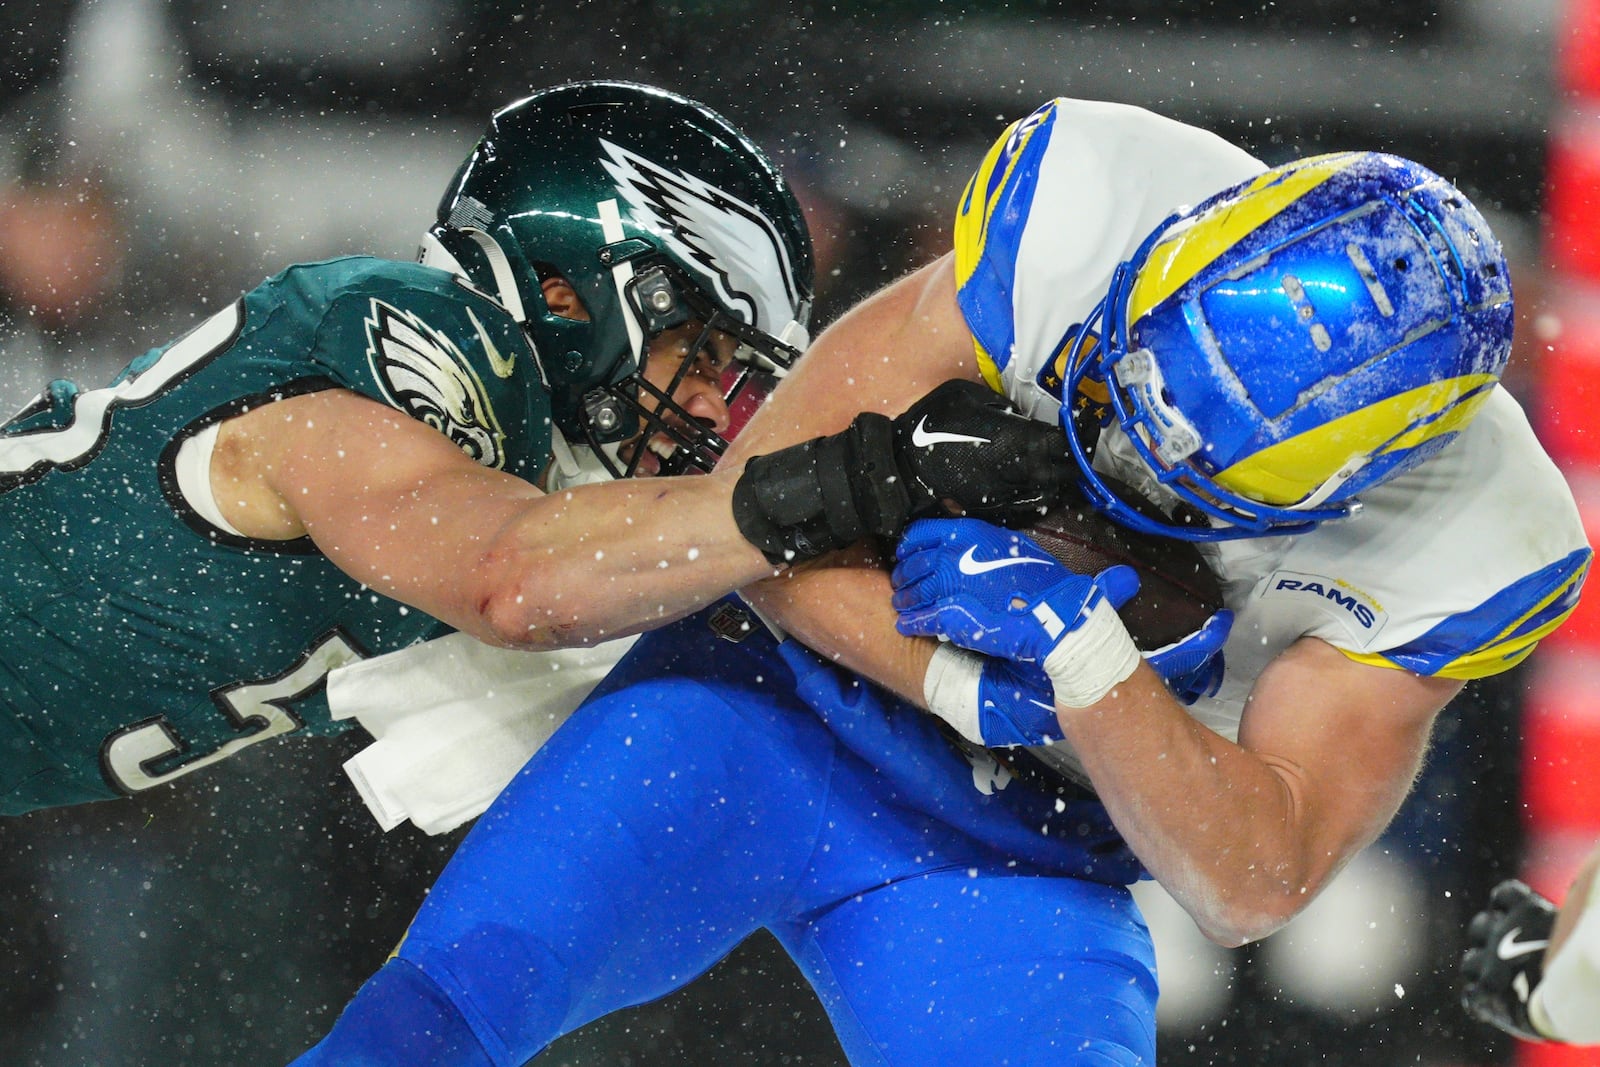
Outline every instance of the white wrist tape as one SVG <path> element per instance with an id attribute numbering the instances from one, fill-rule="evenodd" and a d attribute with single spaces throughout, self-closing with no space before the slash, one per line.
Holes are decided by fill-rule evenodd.
<path id="1" fill-rule="evenodd" d="M 928 710 L 955 728 L 964 738 L 977 744 L 983 744 L 979 723 L 979 698 L 980 684 L 985 658 L 979 654 L 942 642 L 935 650 L 924 678 L 924 699 Z"/>
<path id="2" fill-rule="evenodd" d="M 1600 1015 L 1594 1008 L 1600 1001 L 1600 877 L 1591 884 L 1590 893 L 1578 922 L 1555 956 L 1546 959 L 1543 978 L 1530 997 L 1528 1005 L 1530 1020 L 1541 1033 L 1558 1040 L 1575 1044 L 1600 1044 Z M 1575 906 L 1577 902 L 1569 901 L 1565 907 Z"/>
<path id="3" fill-rule="evenodd" d="M 1142 660 L 1142 656 L 1113 606 L 1102 597 L 1089 612 L 1088 616 L 1051 651 L 1042 665 L 1053 684 L 1057 703 L 1069 707 L 1084 707 L 1095 703 L 1132 674 Z"/>

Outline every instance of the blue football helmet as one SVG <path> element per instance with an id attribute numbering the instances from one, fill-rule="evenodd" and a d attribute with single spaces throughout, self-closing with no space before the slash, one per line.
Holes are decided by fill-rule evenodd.
<path id="1" fill-rule="evenodd" d="M 591 81 L 548 88 L 500 109 L 448 187 L 421 250 L 421 261 L 460 274 L 500 302 L 524 327 L 551 395 L 555 421 L 568 440 L 589 447 L 615 477 L 633 474 L 644 449 L 622 460 L 615 446 L 642 433 L 669 438 L 676 449 L 660 473 L 711 469 L 727 441 L 674 404 L 671 394 L 695 360 L 685 358 L 670 384 L 659 389 L 642 376 L 648 343 L 655 334 L 692 323 L 702 327 L 697 351 L 717 329 L 739 341 L 736 365 L 722 382 L 729 405 L 757 382 L 786 369 L 806 346 L 814 268 L 811 242 L 801 208 L 775 165 L 753 142 L 715 111 L 673 93 L 629 82 Z M 553 275 L 570 282 L 588 313 L 582 321 L 557 315 L 547 307 L 540 286 Z"/>
<path id="2" fill-rule="evenodd" d="M 1511 350 L 1513 312 L 1509 273 L 1501 247 L 1478 210 L 1450 183 L 1416 163 L 1386 154 L 1359 151 L 1313 157 L 1280 166 L 1166 219 L 1115 273 L 1107 296 L 1080 332 L 1063 395 L 1062 424 L 1094 504 L 1130 528 L 1200 541 L 1296 532 L 1354 513 L 1359 493 L 1439 452 L 1472 418 L 1498 382 Z M 1119 497 L 1090 465 L 1099 424 L 1082 416 L 1082 397 L 1099 397 L 1154 476 L 1204 521 L 1165 521 Z"/>

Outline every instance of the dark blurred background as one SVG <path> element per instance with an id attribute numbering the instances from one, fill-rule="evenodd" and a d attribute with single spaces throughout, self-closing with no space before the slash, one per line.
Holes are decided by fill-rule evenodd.
<path id="1" fill-rule="evenodd" d="M 819 321 L 947 247 L 955 197 L 985 148 L 1006 124 L 1055 94 L 1134 102 L 1217 130 L 1271 162 L 1325 150 L 1369 147 L 1414 157 L 1456 180 L 1490 216 L 1514 260 L 1522 326 L 1512 384 L 1571 474 L 1590 517 L 1600 454 L 1590 394 L 1600 401 L 1600 342 L 1588 345 L 1600 259 L 1593 176 L 1600 174 L 1600 79 L 1586 69 L 1600 42 L 1598 0 L 1301 0 L 781 4 L 734 0 L 572 0 L 564 5 L 450 0 L 278 0 L 269 6 L 204 0 L 4 0 L 0 23 L 0 404 L 16 408 L 52 376 L 94 384 L 287 263 L 356 251 L 409 259 L 447 180 L 492 109 L 535 88 L 571 78 L 622 77 L 658 83 L 707 101 L 751 132 L 783 165 L 806 205 L 820 257 Z M 290 739 L 136 800 L 0 822 L 0 1065 L 280 1065 L 314 1041 L 393 944 L 457 839 L 378 831 L 339 769 L 360 741 Z M 1584 616 L 1535 665 L 1475 686 L 1444 716 L 1429 765 L 1395 827 L 1285 932 L 1240 952 L 1210 947 L 1158 889 L 1140 891 L 1161 950 L 1161 1063 L 1171 1067 L 1273 1064 L 1457 1067 L 1591 1062 L 1518 1047 L 1461 1015 L 1454 983 L 1464 924 L 1498 878 L 1520 873 L 1558 896 L 1577 853 L 1600 833 L 1600 730 L 1588 705 L 1600 686 L 1600 626 Z M 687 991 L 572 1034 L 545 1057 L 552 1065 L 842 1064 L 814 998 L 770 939 L 756 937 Z"/>

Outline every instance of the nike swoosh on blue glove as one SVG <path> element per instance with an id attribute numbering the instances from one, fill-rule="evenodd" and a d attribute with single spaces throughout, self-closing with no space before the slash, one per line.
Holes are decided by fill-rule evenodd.
<path id="1" fill-rule="evenodd" d="M 900 541 L 892 578 L 895 588 L 893 604 L 899 614 L 897 628 L 902 634 L 941 637 L 967 648 L 1010 659 L 1042 663 L 1049 653 L 1077 628 L 1101 599 L 1118 608 L 1138 591 L 1138 577 L 1131 568 L 1117 565 L 1091 577 L 1069 571 L 1026 535 L 975 519 L 920 520 L 910 525 Z"/>

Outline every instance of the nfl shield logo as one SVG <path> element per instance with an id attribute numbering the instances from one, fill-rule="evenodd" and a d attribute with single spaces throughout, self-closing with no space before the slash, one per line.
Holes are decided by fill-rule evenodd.
<path id="1" fill-rule="evenodd" d="M 725 602 L 715 609 L 708 619 L 708 625 L 712 632 L 722 639 L 735 643 L 743 642 L 753 631 L 753 618 L 750 612 L 734 604 Z"/>

